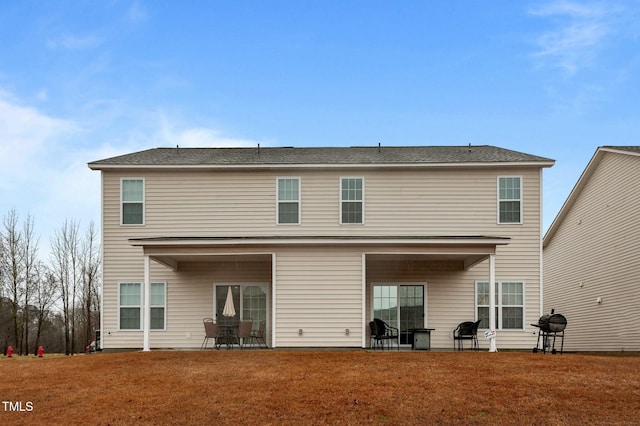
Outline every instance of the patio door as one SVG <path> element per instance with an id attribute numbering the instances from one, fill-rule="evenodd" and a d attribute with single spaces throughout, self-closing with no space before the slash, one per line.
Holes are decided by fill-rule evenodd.
<path id="1" fill-rule="evenodd" d="M 413 328 L 425 328 L 425 290 L 426 284 L 422 283 L 411 284 L 374 284 L 373 289 L 373 317 L 382 319 L 389 324 L 399 329 L 400 339 L 400 344 L 406 345 L 411 344 L 411 335 L 409 330 Z"/>
<path id="2" fill-rule="evenodd" d="M 226 285 L 216 284 L 214 294 L 214 316 L 218 322 L 225 319 L 234 321 L 247 320 L 251 319 L 253 322 L 252 329 L 256 331 L 259 326 L 260 321 L 267 321 L 268 315 L 268 284 L 238 284 Z M 229 290 L 231 288 L 232 298 L 236 314 L 232 317 L 225 317 L 223 313 Z"/>

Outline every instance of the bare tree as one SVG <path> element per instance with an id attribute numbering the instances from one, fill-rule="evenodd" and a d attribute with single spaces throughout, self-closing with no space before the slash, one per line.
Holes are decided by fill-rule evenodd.
<path id="1" fill-rule="evenodd" d="M 2 240 L 3 244 L 0 261 L 0 268 L 3 272 L 4 284 L 7 295 L 11 302 L 11 315 L 13 330 L 13 343 L 18 353 L 22 354 L 22 327 L 20 313 L 20 303 L 24 290 L 24 272 L 23 263 L 24 251 L 22 241 L 22 236 L 18 228 L 18 217 L 15 210 L 11 210 L 4 218 L 3 225 L 4 223 L 5 234 Z"/>
<path id="2" fill-rule="evenodd" d="M 33 217 L 29 215 L 23 224 L 22 239 L 22 256 L 24 275 L 24 286 L 22 312 L 22 335 L 23 347 L 20 352 L 28 355 L 29 335 L 29 326 L 31 322 L 29 316 L 31 311 L 29 307 L 32 302 L 33 294 L 35 290 L 39 285 L 39 276 L 37 255 L 38 249 L 38 240 L 35 236 L 34 229 L 34 222 Z"/>
<path id="3" fill-rule="evenodd" d="M 85 325 L 85 341 L 90 342 L 93 337 L 94 314 L 99 313 L 99 301 L 97 304 L 99 291 L 100 263 L 100 256 L 97 232 L 94 222 L 91 222 L 85 236 L 82 246 L 82 290 L 83 314 Z"/>
<path id="4" fill-rule="evenodd" d="M 58 298 L 58 284 L 54 273 L 41 262 L 36 267 L 39 285 L 35 289 L 33 300 L 36 310 L 36 336 L 34 346 L 34 354 L 37 353 L 37 349 L 41 344 L 43 331 L 45 330 L 45 325 L 50 322 L 51 309 Z"/>
<path id="5" fill-rule="evenodd" d="M 64 323 L 65 353 L 67 355 L 75 353 L 75 331 L 76 303 L 79 280 L 81 276 L 79 257 L 79 227 L 77 222 L 73 221 L 65 220 L 62 228 L 58 229 L 52 239 L 51 244 L 52 267 L 60 290 L 60 298 L 62 303 Z"/>

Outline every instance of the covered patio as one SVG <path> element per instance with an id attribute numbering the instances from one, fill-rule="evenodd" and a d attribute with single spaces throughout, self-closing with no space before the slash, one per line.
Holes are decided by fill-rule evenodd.
<path id="1" fill-rule="evenodd" d="M 407 329 L 426 327 L 441 328 L 436 333 L 436 341 L 444 342 L 449 324 L 464 315 L 473 315 L 473 310 L 455 312 L 456 300 L 460 278 L 474 266 L 486 263 L 480 279 L 495 283 L 496 247 L 511 243 L 509 238 L 481 236 L 393 237 L 175 237 L 129 238 L 130 245 L 142 248 L 144 258 L 144 292 L 143 351 L 151 350 L 150 309 L 150 292 L 152 263 L 162 265 L 178 277 L 186 271 L 200 279 L 213 282 L 212 315 L 221 314 L 227 292 L 231 288 L 239 319 L 248 315 L 255 321 L 263 317 L 267 322 L 267 339 L 270 347 L 369 347 L 368 322 L 376 316 L 396 323 L 401 331 L 400 344 L 409 345 Z M 196 271 L 217 264 L 224 264 L 226 268 L 217 274 Z M 495 322 L 495 290 L 491 287 L 490 324 Z M 255 307 L 250 299 L 261 300 Z"/>

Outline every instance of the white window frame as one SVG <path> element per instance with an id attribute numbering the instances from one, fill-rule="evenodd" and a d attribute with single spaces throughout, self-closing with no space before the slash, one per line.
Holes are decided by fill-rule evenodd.
<path id="1" fill-rule="evenodd" d="M 146 197 L 146 183 L 144 178 L 136 177 L 124 177 L 120 179 L 120 226 L 144 226 L 146 219 L 146 205 L 145 201 Z M 125 202 L 123 198 L 124 186 L 124 181 L 142 181 L 142 223 L 128 224 L 124 224 L 124 206 Z M 134 203 L 134 202 L 128 201 L 125 203 Z M 135 202 L 136 204 L 141 202 Z"/>
<path id="2" fill-rule="evenodd" d="M 289 226 L 294 225 L 301 225 L 301 190 L 302 192 L 301 183 L 301 177 L 288 177 L 284 176 L 282 177 L 276 177 L 276 216 L 275 220 L 277 225 Z M 279 186 L 280 182 L 285 180 L 297 180 L 298 184 L 298 196 L 297 200 L 280 200 L 279 195 L 280 195 Z M 289 223 L 280 223 L 280 203 L 293 203 L 295 202 L 298 206 L 298 221 Z"/>
<path id="3" fill-rule="evenodd" d="M 143 286 L 141 282 L 129 281 L 123 281 L 118 283 L 118 330 L 125 332 L 134 332 L 141 331 L 143 326 L 144 321 L 143 298 Z M 129 284 L 138 285 L 140 293 L 139 295 L 140 301 L 138 305 L 121 305 L 121 290 L 123 284 Z M 121 319 L 121 308 L 135 308 L 139 309 L 140 313 L 140 322 L 138 328 L 122 328 Z"/>
<path id="4" fill-rule="evenodd" d="M 497 300 L 495 304 L 497 311 L 496 317 L 497 325 L 496 330 L 515 331 L 521 331 L 525 330 L 526 324 L 525 325 L 526 313 L 526 282 L 523 280 L 516 279 L 512 280 L 501 280 L 494 283 L 496 287 L 496 292 L 495 292 Z M 503 283 L 519 283 L 522 287 L 522 305 L 504 304 L 502 303 Z M 511 307 L 522 308 L 522 328 L 503 328 L 503 308 L 508 308 Z M 490 305 L 482 305 L 478 304 L 478 284 L 487 284 L 488 280 L 476 280 L 474 287 L 475 320 L 479 320 L 478 309 L 481 307 L 490 309 Z"/>
<path id="5" fill-rule="evenodd" d="M 163 300 L 162 304 L 155 304 L 152 302 L 150 297 L 150 313 L 153 308 L 163 308 L 163 324 L 162 328 L 153 328 L 150 321 L 150 331 L 166 331 L 167 317 L 167 282 L 163 281 L 150 282 L 150 289 L 155 285 L 161 284 L 163 287 Z"/>
<path id="6" fill-rule="evenodd" d="M 365 178 L 361 176 L 347 176 L 345 177 L 340 177 L 339 184 L 339 202 L 340 206 L 339 211 L 339 221 L 340 225 L 365 225 Z M 361 180 L 362 184 L 362 195 L 361 200 L 343 200 L 342 196 L 343 186 L 343 181 L 351 179 L 357 179 Z M 343 222 L 343 202 L 360 202 L 362 209 L 362 221 L 358 223 L 359 222 Z"/>
<path id="7" fill-rule="evenodd" d="M 497 223 L 503 225 L 518 225 L 523 223 L 524 208 L 523 207 L 523 180 L 522 176 L 512 175 L 497 176 Z M 501 222 L 501 202 L 513 202 L 515 201 L 519 202 L 520 209 L 519 216 L 519 221 L 515 222 Z M 501 187 L 500 182 L 501 179 L 519 179 L 519 198 L 509 198 L 501 199 L 500 192 Z"/>

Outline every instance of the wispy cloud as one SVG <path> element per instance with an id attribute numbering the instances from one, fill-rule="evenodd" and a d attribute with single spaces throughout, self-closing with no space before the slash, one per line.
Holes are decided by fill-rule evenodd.
<path id="1" fill-rule="evenodd" d="M 69 35 L 65 35 L 57 38 L 48 39 L 46 44 L 49 49 L 53 50 L 57 49 L 76 50 L 88 49 L 96 47 L 102 44 L 103 40 L 99 37 L 94 35 L 81 36 Z"/>
<path id="2" fill-rule="evenodd" d="M 560 68 L 564 70 L 570 75 L 577 73 L 582 67 L 589 66 L 608 39 L 615 31 L 613 15 L 618 12 L 614 7 L 599 3 L 580 3 L 562 0 L 542 4 L 533 8 L 528 11 L 531 15 L 547 19 L 554 23 L 554 27 L 538 36 L 535 42 L 537 49 L 534 56 L 544 64 Z"/>
<path id="3" fill-rule="evenodd" d="M 148 20 L 148 15 L 146 10 L 143 4 L 138 1 L 134 1 L 130 7 L 127 12 L 127 19 L 131 22 L 142 22 Z"/>
<path id="4" fill-rule="evenodd" d="M 0 167 L 2 175 L 9 171 L 13 175 L 21 173 L 23 166 L 29 163 L 33 156 L 37 154 L 48 145 L 54 143 L 62 136 L 79 130 L 73 122 L 48 116 L 33 108 L 20 105 L 9 99 L 0 97 L 0 150 L 2 154 L 0 158 Z M 0 182 L 5 180 L 0 178 Z"/>

